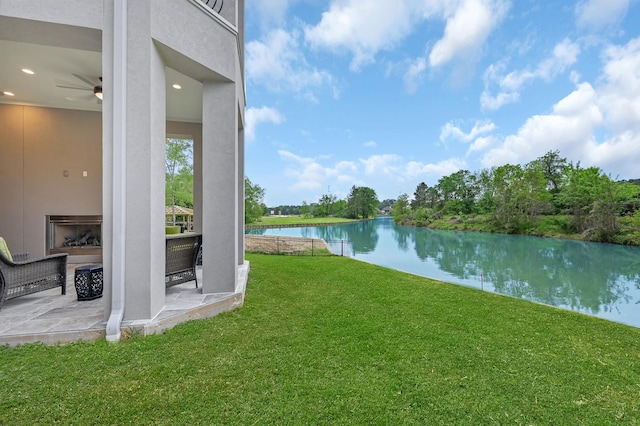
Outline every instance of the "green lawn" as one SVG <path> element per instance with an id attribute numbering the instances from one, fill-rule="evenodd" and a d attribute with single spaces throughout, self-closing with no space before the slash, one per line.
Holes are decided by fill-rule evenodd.
<path id="1" fill-rule="evenodd" d="M 446 284 L 339 257 L 284 257 L 252 254 L 250 278 L 244 308 L 211 319 L 183 324 L 159 336 L 137 337 L 115 345 L 102 341 L 51 347 L 34 345 L 0 349 L 0 424 L 62 424 L 345 425 L 604 425 L 640 423 L 640 329 L 464 287 Z"/>
<path id="2" fill-rule="evenodd" d="M 332 217 L 320 217 L 288 216 L 265 216 L 261 218 L 260 222 L 249 223 L 246 225 L 291 225 L 308 224 L 310 227 L 316 224 L 339 223 L 346 223 L 355 221 L 351 219 Z"/>

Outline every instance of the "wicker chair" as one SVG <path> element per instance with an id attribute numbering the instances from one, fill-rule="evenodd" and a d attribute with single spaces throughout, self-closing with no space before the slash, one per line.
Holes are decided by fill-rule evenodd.
<path id="1" fill-rule="evenodd" d="M 0 251 L 0 308 L 6 300 L 29 294 L 54 288 L 61 287 L 61 293 L 63 296 L 66 292 L 66 276 L 67 254 L 56 254 L 41 258 L 30 260 L 28 258 L 28 254 L 16 254 L 12 256 L 14 260 L 9 259 Z"/>
<path id="2" fill-rule="evenodd" d="M 196 264 L 202 241 L 202 234 L 177 234 L 175 235 L 166 235 L 166 259 L 165 282 L 166 288 L 179 284 L 195 280 L 196 288 L 198 288 L 196 273 Z"/>

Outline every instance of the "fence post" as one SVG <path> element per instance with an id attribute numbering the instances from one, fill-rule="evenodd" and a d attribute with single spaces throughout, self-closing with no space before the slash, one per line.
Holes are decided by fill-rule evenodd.
<path id="1" fill-rule="evenodd" d="M 314 241 L 315 240 L 311 239 L 311 254 L 313 258 L 314 255 Z"/>

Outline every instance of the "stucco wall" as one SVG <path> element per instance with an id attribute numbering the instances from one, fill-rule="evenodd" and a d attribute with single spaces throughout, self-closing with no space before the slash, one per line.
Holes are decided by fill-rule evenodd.
<path id="1" fill-rule="evenodd" d="M 0 159 L 0 234 L 6 238 L 12 251 L 28 251 L 32 257 L 43 256 L 45 252 L 45 216 L 50 214 L 63 215 L 102 215 L 101 113 L 0 104 Z"/>

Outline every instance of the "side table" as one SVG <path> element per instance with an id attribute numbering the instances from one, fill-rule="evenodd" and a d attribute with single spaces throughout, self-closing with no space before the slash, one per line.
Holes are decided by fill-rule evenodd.
<path id="1" fill-rule="evenodd" d="M 102 265 L 85 265 L 85 266 L 76 267 L 74 279 L 78 301 L 91 300 L 102 297 L 103 289 L 103 269 Z"/>

